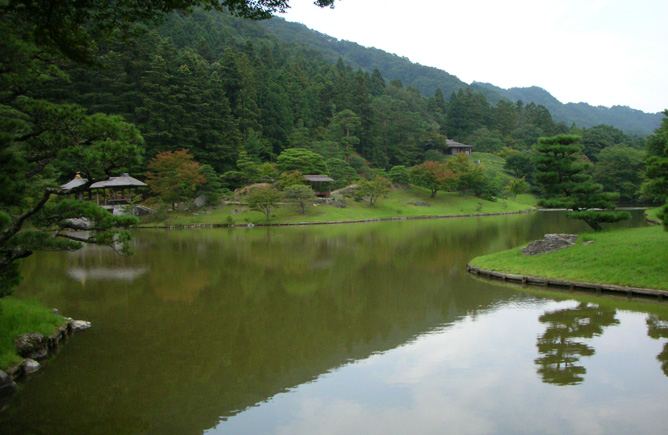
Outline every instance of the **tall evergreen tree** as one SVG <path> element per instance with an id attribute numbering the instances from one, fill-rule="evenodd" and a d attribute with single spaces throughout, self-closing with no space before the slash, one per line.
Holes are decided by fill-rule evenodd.
<path id="1" fill-rule="evenodd" d="M 595 230 L 600 232 L 602 223 L 612 223 L 631 218 L 629 213 L 614 211 L 615 207 L 613 201 L 615 194 L 602 192 L 602 185 L 591 182 L 591 175 L 587 174 L 590 164 L 582 162 L 581 156 L 582 148 L 579 136 L 569 135 L 558 135 L 550 138 L 540 138 L 538 143 L 534 148 L 538 155 L 535 177 L 536 181 L 544 188 L 546 198 L 540 201 L 539 205 L 548 208 L 563 208 L 571 210 L 569 217 L 582 220 Z"/>

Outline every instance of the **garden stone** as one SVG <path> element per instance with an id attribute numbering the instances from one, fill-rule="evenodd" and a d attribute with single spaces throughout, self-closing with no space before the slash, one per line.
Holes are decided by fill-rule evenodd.
<path id="1" fill-rule="evenodd" d="M 47 358 L 48 350 L 48 339 L 41 334 L 37 333 L 26 333 L 28 334 L 23 334 L 17 337 L 15 341 L 17 353 L 24 358 L 41 359 Z"/>
<path id="2" fill-rule="evenodd" d="M 521 249 L 522 253 L 526 255 L 533 255 L 542 254 L 555 251 L 561 249 L 572 247 L 578 238 L 578 235 L 568 234 L 545 234 L 543 240 L 537 240 L 532 242 L 527 246 Z"/>
<path id="3" fill-rule="evenodd" d="M 72 330 L 75 331 L 79 331 L 87 329 L 91 327 L 92 326 L 91 322 L 80 320 L 76 320 L 71 322 Z"/>
<path id="4" fill-rule="evenodd" d="M 21 365 L 23 366 L 23 371 L 25 375 L 38 371 L 41 367 L 40 363 L 32 359 L 27 358 L 23 361 Z"/>

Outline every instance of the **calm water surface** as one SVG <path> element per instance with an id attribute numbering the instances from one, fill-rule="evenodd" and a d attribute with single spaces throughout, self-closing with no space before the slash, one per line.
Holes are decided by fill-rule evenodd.
<path id="1" fill-rule="evenodd" d="M 105 249 L 90 248 L 74 253 L 39 253 L 24 263 L 26 279 L 16 296 L 36 299 L 74 318 L 93 321 L 93 328 L 78 334 L 24 384 L 0 418 L 0 433 L 129 434 L 194 434 L 505 433 L 664 433 L 668 420 L 668 320 L 624 300 L 546 296 L 478 279 L 465 273 L 465 265 L 472 257 L 522 244 L 550 232 L 581 232 L 587 229 L 557 213 L 470 219 L 430 220 L 335 226 L 177 231 L 137 230 L 133 257 L 119 257 Z"/>

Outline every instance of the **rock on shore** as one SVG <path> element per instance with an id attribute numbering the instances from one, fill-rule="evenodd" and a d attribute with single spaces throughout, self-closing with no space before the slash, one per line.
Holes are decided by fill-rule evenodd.
<path id="1" fill-rule="evenodd" d="M 521 249 L 522 253 L 526 255 L 533 255 L 542 254 L 574 246 L 579 236 L 572 234 L 545 234 L 543 240 L 537 240 L 532 242 L 527 246 Z"/>

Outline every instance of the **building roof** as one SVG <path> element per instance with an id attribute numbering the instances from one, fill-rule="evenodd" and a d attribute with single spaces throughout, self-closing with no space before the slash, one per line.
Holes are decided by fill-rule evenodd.
<path id="1" fill-rule="evenodd" d="M 60 186 L 62 190 L 70 190 L 85 184 L 88 180 L 83 178 L 82 179 L 78 172 L 75 177 L 67 183 Z"/>
<path id="2" fill-rule="evenodd" d="M 335 181 L 331 178 L 325 175 L 304 175 L 303 177 L 307 180 L 313 182 L 332 182 Z"/>
<path id="3" fill-rule="evenodd" d="M 465 144 L 460 143 L 453 140 L 447 139 L 446 142 L 448 148 L 473 148 L 473 146 Z"/>
<path id="4" fill-rule="evenodd" d="M 95 189 L 113 187 L 144 187 L 148 185 L 132 177 L 127 173 L 124 173 L 120 176 L 116 177 L 111 177 L 107 180 L 96 182 L 91 185 L 91 189 Z"/>

